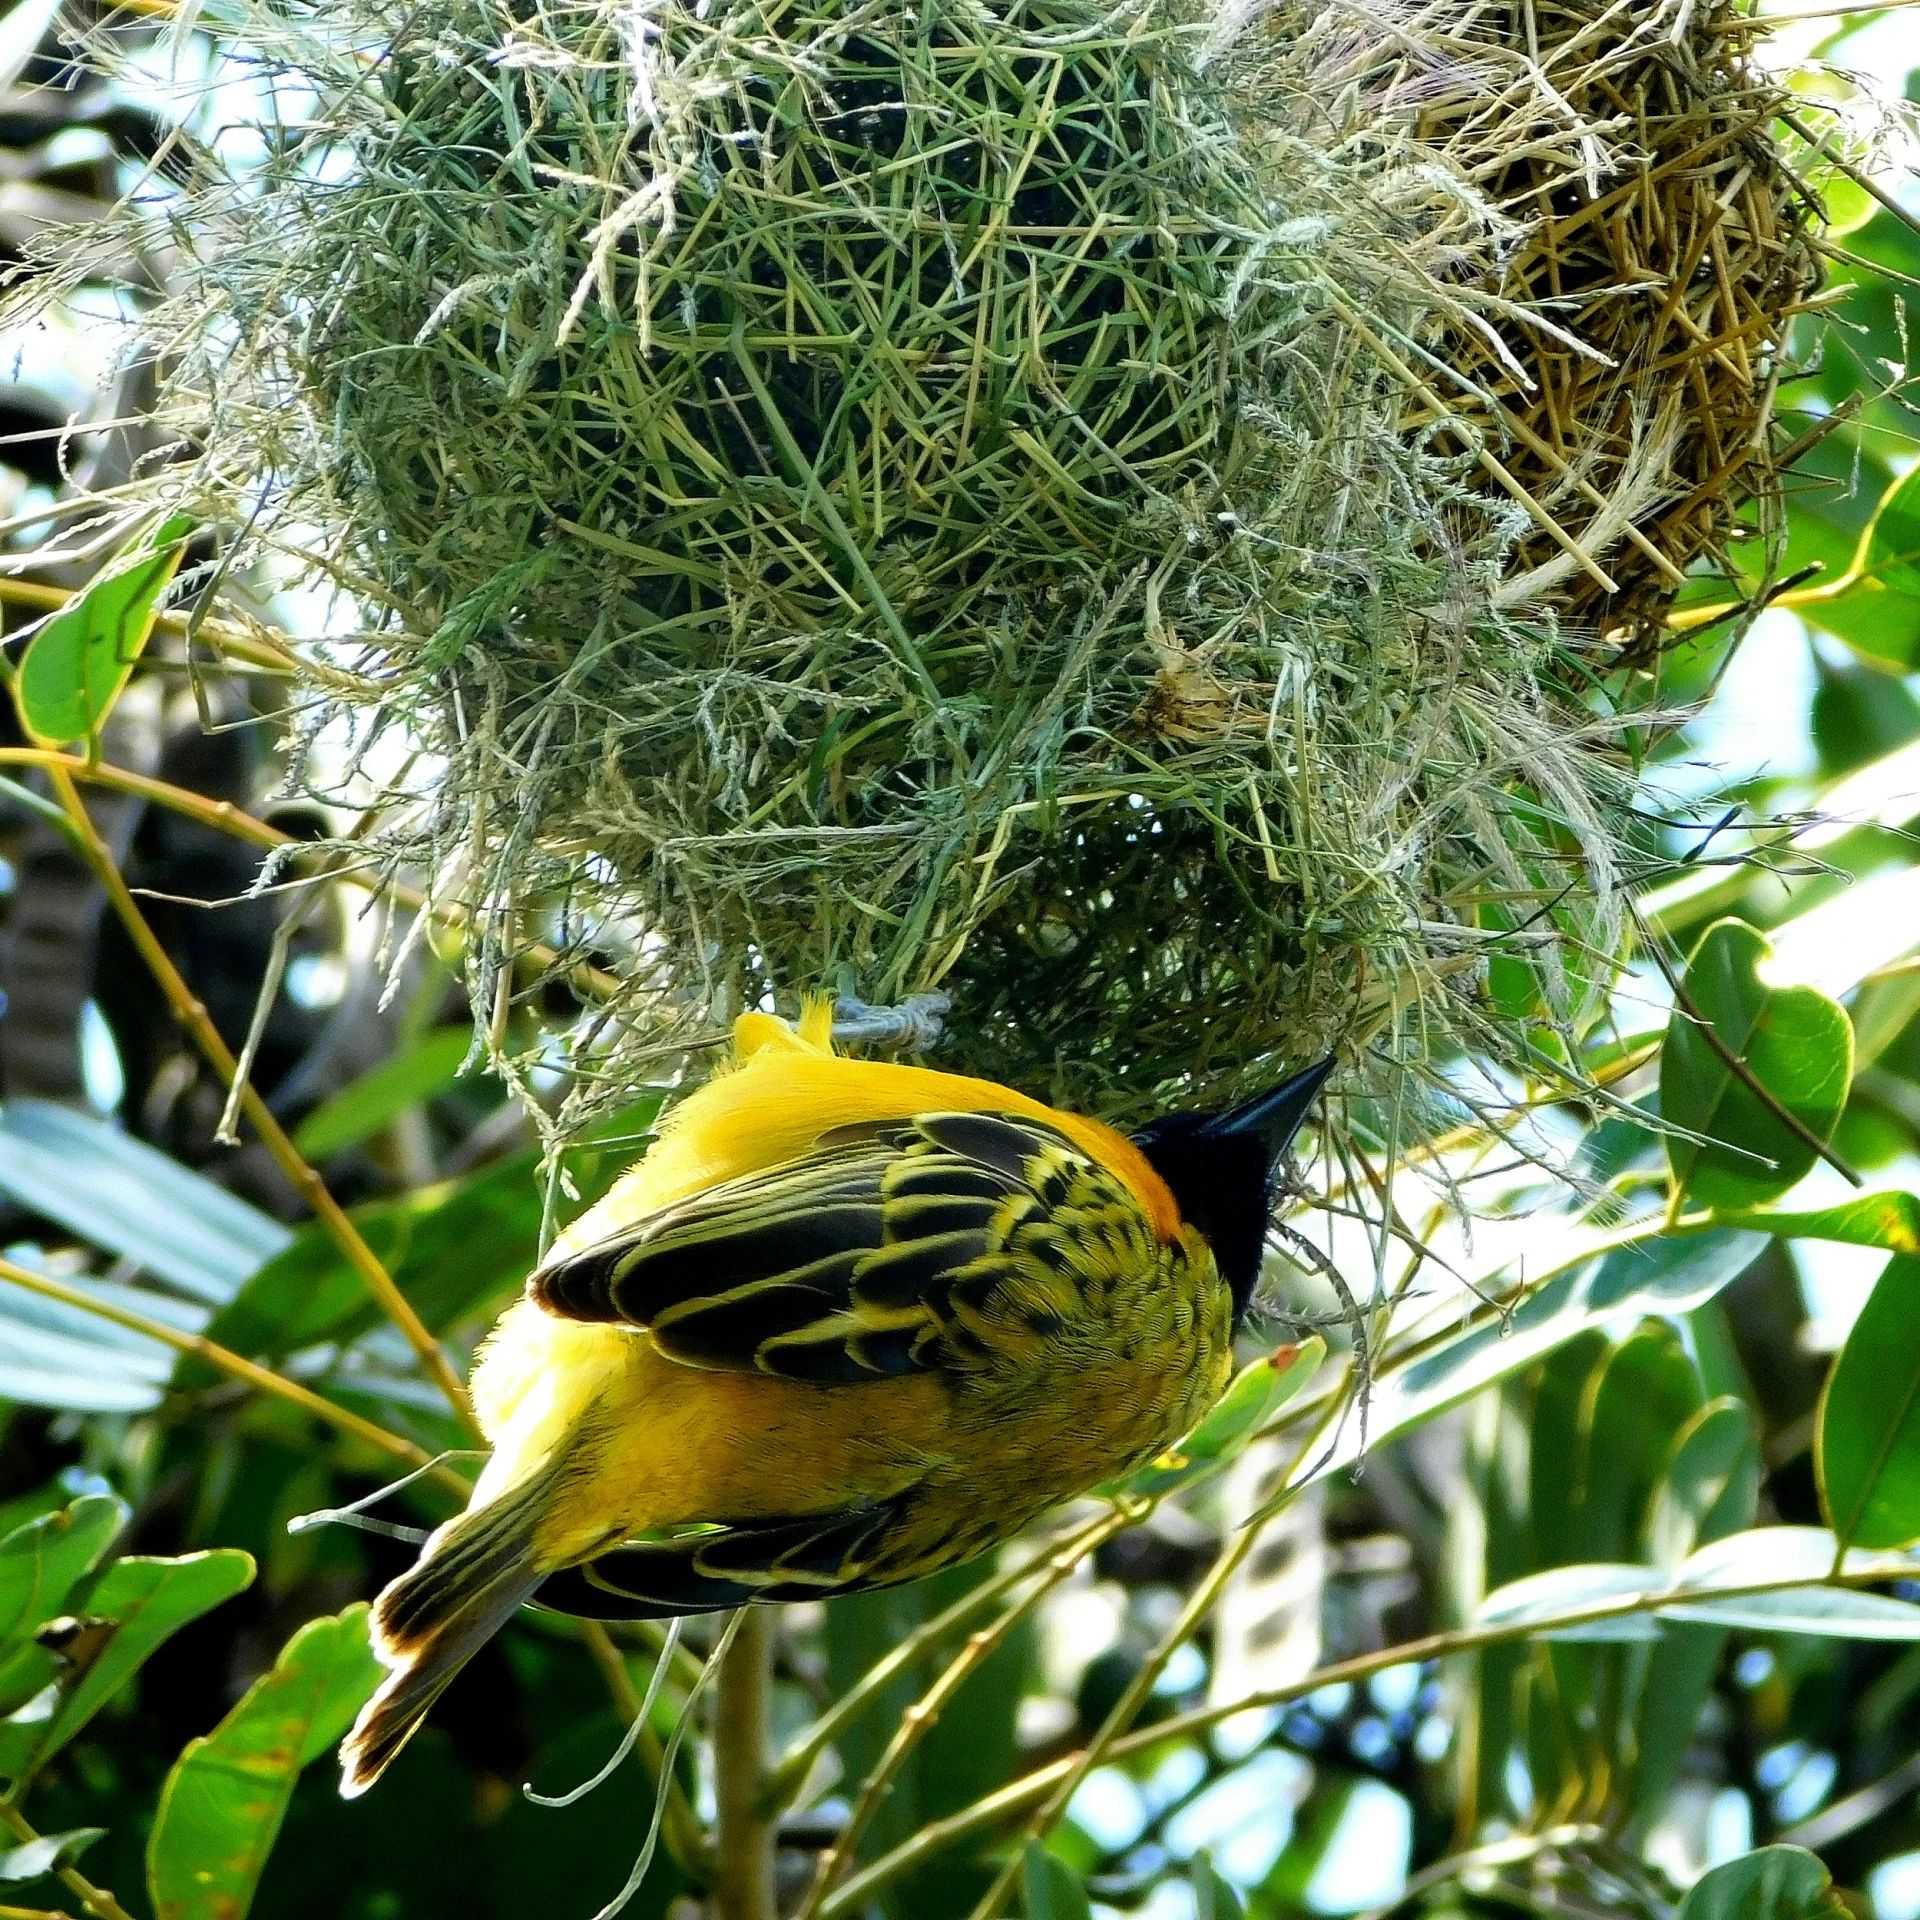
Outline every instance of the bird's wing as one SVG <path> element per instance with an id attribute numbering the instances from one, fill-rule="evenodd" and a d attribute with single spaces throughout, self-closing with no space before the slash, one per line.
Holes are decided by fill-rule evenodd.
<path id="1" fill-rule="evenodd" d="M 534 1604 L 555 1612 L 598 1619 L 647 1619 L 714 1611 L 756 1601 L 812 1600 L 865 1586 L 877 1550 L 899 1515 L 893 1505 L 879 1502 L 786 1521 L 739 1523 L 678 1539 L 632 1543 L 548 1576 L 534 1595 Z"/>
<path id="2" fill-rule="evenodd" d="M 699 1367 L 748 1370 L 813 1381 L 852 1381 L 1016 1357 L 1019 1346 L 1055 1334 L 1090 1311 L 1075 1265 L 1092 1240 L 1100 1266 L 1151 1258 L 1156 1235 L 1131 1187 L 1055 1130 L 1021 1115 L 932 1113 L 901 1121 L 865 1122 L 824 1133 L 810 1154 L 774 1168 L 721 1183 L 556 1260 L 533 1275 L 528 1288 L 539 1305 L 565 1318 L 643 1326 L 665 1356 Z"/>

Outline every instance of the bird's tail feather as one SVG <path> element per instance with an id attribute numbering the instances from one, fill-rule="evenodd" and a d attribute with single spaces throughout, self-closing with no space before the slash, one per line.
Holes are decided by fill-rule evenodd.
<path id="1" fill-rule="evenodd" d="M 463 1665 L 503 1626 L 550 1569 L 535 1564 L 534 1529 L 545 1504 L 546 1476 L 538 1476 L 483 1506 L 459 1515 L 433 1532 L 415 1566 L 381 1592 L 371 1615 L 374 1653 L 390 1672 L 362 1711 L 341 1747 L 343 1798 L 359 1797 L 380 1776 Z"/>

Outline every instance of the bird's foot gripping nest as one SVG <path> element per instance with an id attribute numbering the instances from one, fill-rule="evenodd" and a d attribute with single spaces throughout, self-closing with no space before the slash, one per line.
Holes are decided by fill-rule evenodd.
<path id="1" fill-rule="evenodd" d="M 952 1003 L 946 994 L 931 992 L 910 997 L 896 1006 L 877 1006 L 844 994 L 835 1000 L 832 1037 L 835 1044 L 864 1046 L 891 1052 L 926 1052 L 939 1045 Z"/>

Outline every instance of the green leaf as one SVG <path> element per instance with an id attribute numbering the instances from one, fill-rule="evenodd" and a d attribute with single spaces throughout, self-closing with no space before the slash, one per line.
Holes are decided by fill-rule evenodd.
<path id="1" fill-rule="evenodd" d="M 175 1362 L 175 1349 L 158 1340 L 127 1329 L 81 1307 L 49 1299 L 7 1277 L 0 1282 L 0 1397 L 25 1404 L 85 1411 L 139 1411 L 159 1404 Z M 105 1304 L 125 1306 L 196 1333 L 208 1319 L 205 1309 L 168 1293 L 82 1276 L 66 1276 L 66 1285 Z M 41 1266 L 38 1250 L 28 1247 L 15 1250 L 21 1265 Z"/>
<path id="2" fill-rule="evenodd" d="M 1578 1496 L 1579 1559 L 1592 1561 L 1624 1561 L 1638 1550 L 1644 1519 L 1675 1437 L 1696 1416 L 1705 1398 L 1696 1369 L 1671 1325 L 1656 1322 L 1643 1326 L 1614 1349 L 1587 1399 L 1577 1448 L 1581 1477 Z"/>
<path id="3" fill-rule="evenodd" d="M 518 1153 L 479 1173 L 352 1210 L 353 1221 L 431 1330 L 437 1333 L 519 1283 L 537 1260 L 543 1189 L 537 1152 Z M 382 1322 L 382 1315 L 324 1227 L 303 1230 L 284 1251 L 260 1269 L 206 1330 L 210 1338 L 244 1354 L 278 1356 L 323 1342 L 353 1340 Z M 566 1158 L 581 1209 L 596 1200 L 634 1157 L 632 1142 L 656 1117 L 660 1099 L 650 1096 L 620 1115 Z M 181 1387 L 210 1383 L 212 1371 L 190 1357 L 182 1360 L 174 1378 Z"/>
<path id="4" fill-rule="evenodd" d="M 1684 982 L 1688 994 L 1725 1046 L 1783 1108 L 1824 1141 L 1844 1106 L 1852 1068 L 1852 1033 L 1844 1009 L 1811 986 L 1768 987 L 1758 972 L 1773 951 L 1765 935 L 1741 921 L 1726 918 L 1707 929 L 1689 962 Z M 1660 1101 L 1663 1118 L 1703 1139 L 1667 1138 L 1667 1152 L 1674 1180 L 1683 1191 L 1709 1206 L 1746 1207 L 1771 1198 L 1795 1184 L 1814 1163 L 1814 1149 L 1794 1134 L 1730 1068 L 1691 1017 L 1676 1006 L 1661 1052 Z"/>
<path id="5" fill-rule="evenodd" d="M 0 1190 L 88 1243 L 130 1260 L 193 1298 L 215 1308 L 230 1300 L 257 1269 L 293 1241 L 289 1229 L 218 1185 L 100 1119 L 46 1101 L 15 1100 L 0 1107 Z"/>
<path id="6" fill-rule="evenodd" d="M 1520 1562 L 1528 1572 L 1599 1557 L 1581 1551 L 1582 1419 L 1591 1388 L 1597 1388 L 1614 1347 L 1600 1328 L 1590 1328 L 1549 1354 L 1531 1385 L 1526 1454 L 1528 1470 L 1526 1517 L 1531 1549 Z"/>
<path id="7" fill-rule="evenodd" d="M 1514 1626 L 1553 1619 L 1586 1606 L 1651 1596 L 1667 1586 L 1667 1576 L 1658 1568 L 1622 1563 L 1587 1563 L 1554 1568 L 1511 1582 L 1489 1594 L 1476 1612 L 1476 1626 Z M 1543 1638 L 1577 1642 L 1641 1641 L 1658 1638 L 1658 1629 L 1649 1614 L 1625 1614 L 1550 1630 Z"/>
<path id="8" fill-rule="evenodd" d="M 10 1532 L 0 1543 L 0 1648 L 31 1635 L 37 1627 L 60 1612 L 69 1590 L 92 1569 L 126 1520 L 126 1509 L 118 1499 L 108 1495 L 88 1495 Z"/>
<path id="9" fill-rule="evenodd" d="M 1709 1870 L 1692 1888 L 1679 1910 L 1678 1920 L 1829 1920 L 1842 1920 L 1848 1910 L 1831 1889 L 1831 1876 L 1816 1855 L 1795 1846 L 1769 1846 Z"/>
<path id="10" fill-rule="evenodd" d="M 1080 1880 L 1067 1863 L 1047 1851 L 1038 1841 L 1028 1839 L 1022 1861 L 1024 1897 L 1027 1920 L 1091 1920 L 1091 1906 Z"/>
<path id="11" fill-rule="evenodd" d="M 1675 1579 L 1672 1599 L 1662 1603 L 1661 1617 L 1764 1631 L 1789 1632 L 1841 1638 L 1904 1640 L 1920 1639 L 1920 1607 L 1869 1592 L 1818 1584 L 1829 1578 L 1838 1562 L 1846 1572 L 1861 1572 L 1879 1564 L 1881 1556 L 1856 1551 L 1843 1553 L 1840 1541 L 1827 1528 L 1768 1526 L 1744 1530 L 1699 1547 L 1683 1564 Z M 1805 1585 L 1779 1586 L 1760 1594 L 1729 1594 L 1728 1589 L 1800 1579 Z"/>
<path id="12" fill-rule="evenodd" d="M 85 1849 L 104 1836 L 106 1828 L 84 1827 L 41 1836 L 0 1853 L 0 1884 L 25 1882 L 53 1873 L 74 1863 Z"/>
<path id="13" fill-rule="evenodd" d="M 1884 492 L 1861 546 L 1857 562 L 1858 570 L 1890 590 L 1907 595 L 1920 595 L 1920 472 L 1908 472 Z"/>
<path id="14" fill-rule="evenodd" d="M 1377 1384 L 1369 1424 L 1369 1445 L 1377 1446 L 1500 1380 L 1524 1370 L 1587 1330 L 1628 1316 L 1685 1313 L 1703 1304 L 1746 1270 L 1767 1246 L 1764 1235 L 1725 1231 L 1656 1237 L 1577 1264 L 1547 1278 L 1519 1303 L 1508 1320 L 1484 1322 L 1381 1377 Z M 1359 1454 L 1358 1422 L 1350 1421 L 1339 1445 L 1315 1471 L 1318 1479 L 1352 1462 Z"/>
<path id="15" fill-rule="evenodd" d="M 1920 1641 L 1920 1606 L 1849 1588 L 1810 1585 L 1741 1596 L 1680 1601 L 1661 1606 L 1660 1619 L 1820 1637 L 1899 1642 Z"/>
<path id="16" fill-rule="evenodd" d="M 0 1722 L 0 1781 L 16 1781 L 29 1774 L 59 1701 L 58 1683 L 48 1681 L 17 1709 Z M 51 1657 L 33 1648 L 40 1658 L 42 1672 L 52 1667 Z"/>
<path id="17" fill-rule="evenodd" d="M 432 1099 L 453 1084 L 472 1043 L 472 1029 L 464 1026 L 434 1029 L 409 1048 L 384 1061 L 321 1104 L 299 1125 L 293 1142 L 309 1160 L 321 1160 L 359 1143 L 384 1127 L 409 1108 Z"/>
<path id="18" fill-rule="evenodd" d="M 1786 1239 L 1813 1239 L 1885 1249 L 1904 1254 L 1920 1254 L 1920 1198 L 1908 1192 L 1895 1191 L 1867 1195 L 1818 1211 L 1777 1213 L 1759 1208 L 1714 1213 L 1712 1225 L 1770 1232 Z"/>
<path id="19" fill-rule="evenodd" d="M 1679 1568 L 1701 1545 L 1749 1527 L 1764 1466 L 1751 1415 L 1742 1401 L 1724 1396 L 1702 1408 L 1676 1436 L 1664 1470 L 1647 1509 L 1643 1544 L 1649 1561 L 1664 1568 Z"/>
<path id="20" fill-rule="evenodd" d="M 21 664 L 15 689 L 26 729 L 40 744 L 56 746 L 95 735 L 122 691 L 152 631 L 160 599 L 177 571 L 195 524 L 190 517 L 173 514 L 146 531 L 80 593 L 40 625 Z"/>
<path id="21" fill-rule="evenodd" d="M 1920 1256 L 1896 1255 L 1881 1273 L 1829 1377 L 1816 1428 L 1815 1462 L 1824 1513 L 1841 1540 L 1869 1548 L 1901 1547 L 1920 1539 L 1920 1310 Z"/>
<path id="22" fill-rule="evenodd" d="M 365 1603 L 303 1626 L 284 1647 L 272 1671 L 258 1680 L 211 1734 L 190 1742 L 166 1778 L 147 1851 L 148 1886 L 157 1920 L 244 1920 L 302 1769 L 338 1741 L 383 1673 L 369 1646 Z"/>
<path id="23" fill-rule="evenodd" d="M 251 1555 L 229 1548 L 172 1558 L 127 1557 L 113 1563 L 77 1594 L 76 1612 L 111 1623 L 112 1631 L 98 1652 L 62 1693 L 45 1735 L 32 1756 L 36 1769 L 64 1747 L 134 1674 L 140 1665 L 176 1631 L 244 1589 L 255 1575 Z"/>
<path id="24" fill-rule="evenodd" d="M 1245 1908 L 1235 1888 L 1221 1877 L 1214 1868 L 1209 1854 L 1203 1849 L 1192 1862 L 1190 1881 L 1195 1898 L 1195 1920 L 1244 1920 Z"/>
<path id="25" fill-rule="evenodd" d="M 1164 1455 L 1102 1492 L 1152 1498 L 1194 1480 L 1236 1455 L 1257 1428 L 1314 1377 L 1326 1354 L 1326 1342 L 1317 1334 L 1296 1345 L 1283 1346 L 1243 1367 L 1202 1423 Z"/>

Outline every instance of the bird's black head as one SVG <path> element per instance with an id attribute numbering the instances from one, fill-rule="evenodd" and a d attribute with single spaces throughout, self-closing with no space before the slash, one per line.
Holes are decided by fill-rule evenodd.
<path id="1" fill-rule="evenodd" d="M 1183 1217 L 1205 1235 L 1233 1298 L 1236 1329 L 1244 1318 L 1258 1282 L 1281 1159 L 1335 1064 L 1330 1057 L 1268 1092 L 1221 1113 L 1173 1113 L 1150 1122 L 1132 1138 L 1171 1191 Z"/>

